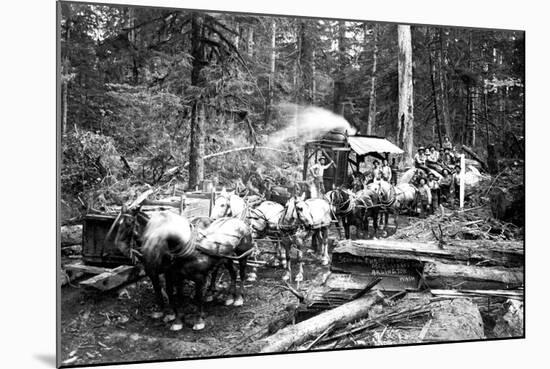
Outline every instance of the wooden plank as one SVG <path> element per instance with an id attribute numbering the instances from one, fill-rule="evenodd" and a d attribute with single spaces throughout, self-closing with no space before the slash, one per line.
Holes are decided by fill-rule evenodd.
<path id="1" fill-rule="evenodd" d="M 524 300 L 524 294 L 523 290 L 459 290 L 451 290 L 433 289 L 429 291 L 435 296 L 452 298 L 475 297 L 486 297 L 488 298 L 499 297 L 520 300 Z"/>
<path id="2" fill-rule="evenodd" d="M 429 262 L 449 262 L 465 264 L 473 264 L 482 263 L 486 265 L 496 265 L 512 267 L 523 267 L 524 260 L 523 242 L 511 241 L 490 241 L 482 240 L 462 241 L 452 240 L 447 242 L 441 249 L 436 242 L 415 242 L 384 239 L 382 240 L 345 240 L 339 241 L 337 246 L 333 251 L 333 255 L 347 254 L 360 257 L 380 257 Z"/>
<path id="3" fill-rule="evenodd" d="M 111 268 L 107 268 L 87 265 L 82 263 L 83 262 L 78 262 L 76 263 L 68 264 L 63 267 L 65 270 L 78 271 L 88 274 L 101 274 L 106 272 L 110 272 L 112 270 Z"/>
<path id="4" fill-rule="evenodd" d="M 418 290 L 420 276 L 406 275 L 385 276 L 375 275 L 363 275 L 339 273 L 331 273 L 327 279 L 324 285 L 332 290 L 352 290 L 356 292 L 360 290 L 377 278 L 383 278 L 373 289 L 376 290 L 395 292 L 405 290 Z"/>
<path id="5" fill-rule="evenodd" d="M 123 265 L 108 271 L 104 272 L 84 281 L 80 282 L 80 285 L 87 288 L 91 288 L 103 291 L 108 291 L 127 283 L 133 282 L 144 276 L 145 274 L 142 268 L 137 266 Z"/>
<path id="6" fill-rule="evenodd" d="M 523 270 L 519 268 L 485 267 L 452 264 L 436 263 L 426 263 L 423 272 L 423 277 L 426 284 L 429 288 L 446 289 L 467 289 L 471 290 L 488 289 L 503 289 L 516 288 L 523 285 L 524 275 Z"/>

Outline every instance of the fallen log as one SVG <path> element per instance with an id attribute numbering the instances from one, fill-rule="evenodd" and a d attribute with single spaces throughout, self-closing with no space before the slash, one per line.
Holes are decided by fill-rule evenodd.
<path id="1" fill-rule="evenodd" d="M 378 258 L 408 260 L 413 260 L 423 262 L 449 262 L 461 264 L 482 264 L 488 266 L 522 267 L 524 263 L 524 257 L 523 242 L 516 241 L 460 240 L 448 240 L 441 248 L 438 242 L 412 242 L 408 241 L 383 239 L 384 240 L 347 240 L 339 241 L 333 252 L 332 270 L 341 271 L 350 265 L 354 265 L 353 273 L 361 273 L 362 264 L 369 258 Z M 370 269 L 366 268 L 364 274 L 371 274 Z"/>
<path id="2" fill-rule="evenodd" d="M 434 296 L 450 298 L 479 297 L 486 297 L 490 298 L 494 297 L 505 298 L 516 300 L 523 300 L 524 296 L 523 290 L 459 290 L 445 290 L 433 289 L 429 292 Z"/>
<path id="3" fill-rule="evenodd" d="M 463 265 L 438 263 L 425 263 L 423 273 L 423 279 L 428 288 L 445 289 L 468 289 L 472 290 L 491 289 L 503 289 L 516 288 L 523 285 L 524 275 L 523 270 L 519 268 L 513 269 L 498 267 L 483 267 Z"/>
<path id="4" fill-rule="evenodd" d="M 462 149 L 467 153 L 474 159 L 482 165 L 483 170 L 488 171 L 488 167 L 487 163 L 483 160 L 469 147 L 465 145 L 462 145 Z"/>
<path id="5" fill-rule="evenodd" d="M 287 327 L 268 337 L 261 340 L 256 343 L 258 352 L 263 353 L 283 352 L 294 346 L 301 345 L 309 339 L 317 337 L 323 333 L 331 326 L 340 325 L 344 325 L 366 316 L 373 305 L 383 300 L 383 297 L 381 292 L 377 291 L 368 295 L 352 301 L 331 310 L 322 313 L 312 318 L 292 326 Z"/>

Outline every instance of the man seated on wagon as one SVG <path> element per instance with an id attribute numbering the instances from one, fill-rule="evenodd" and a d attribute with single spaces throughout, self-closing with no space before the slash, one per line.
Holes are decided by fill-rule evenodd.
<path id="1" fill-rule="evenodd" d="M 421 146 L 421 147 L 418 148 L 417 153 L 414 157 L 414 164 L 416 168 L 420 169 L 423 174 L 426 175 L 430 172 L 426 165 L 426 161 L 425 148 Z"/>

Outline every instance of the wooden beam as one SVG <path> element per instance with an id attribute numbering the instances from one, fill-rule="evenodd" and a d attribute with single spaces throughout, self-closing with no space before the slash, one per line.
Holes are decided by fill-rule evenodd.
<path id="1" fill-rule="evenodd" d="M 523 241 L 455 240 L 449 240 L 441 249 L 437 242 L 417 242 L 383 239 L 380 240 L 343 240 L 338 242 L 337 246 L 333 251 L 333 262 L 336 258 L 340 262 L 344 262 L 346 257 L 364 258 L 372 257 L 414 260 L 425 262 L 451 262 L 461 264 L 479 264 L 490 266 L 523 267 L 524 263 Z"/>
<path id="2" fill-rule="evenodd" d="M 423 277 L 426 284 L 429 288 L 436 289 L 481 290 L 518 288 L 523 285 L 524 274 L 522 269 L 514 269 L 498 267 L 482 267 L 467 265 L 463 265 L 439 263 L 426 263 L 423 272 Z"/>
<path id="3" fill-rule="evenodd" d="M 124 284 L 136 281 L 145 275 L 145 274 L 142 268 L 137 266 L 123 265 L 108 271 L 104 272 L 84 281 L 80 282 L 81 286 L 95 289 L 103 291 L 111 290 Z"/>

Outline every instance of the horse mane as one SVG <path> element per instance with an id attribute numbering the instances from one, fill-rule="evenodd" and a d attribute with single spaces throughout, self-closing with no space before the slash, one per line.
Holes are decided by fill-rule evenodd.
<path id="1" fill-rule="evenodd" d="M 151 266 L 157 268 L 161 267 L 165 257 L 176 258 L 184 258 L 190 256 L 195 250 L 195 245 L 192 241 L 192 231 L 191 224 L 183 217 L 169 211 L 164 211 L 153 214 L 147 225 L 143 234 L 143 245 L 141 251 L 146 262 Z"/>

